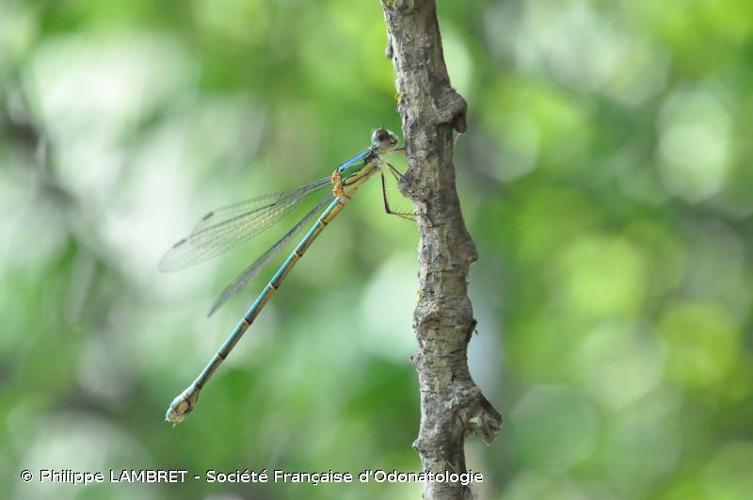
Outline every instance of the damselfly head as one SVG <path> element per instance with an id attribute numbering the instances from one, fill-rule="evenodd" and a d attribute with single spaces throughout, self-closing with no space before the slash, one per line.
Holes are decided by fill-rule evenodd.
<path id="1" fill-rule="evenodd" d="M 371 138 L 371 145 L 383 151 L 388 151 L 394 148 L 398 143 L 398 137 L 392 132 L 383 128 L 378 128 L 373 131 Z"/>

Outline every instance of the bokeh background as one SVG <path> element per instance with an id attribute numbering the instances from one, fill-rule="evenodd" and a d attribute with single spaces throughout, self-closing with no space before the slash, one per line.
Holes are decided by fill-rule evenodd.
<path id="1" fill-rule="evenodd" d="M 204 315 L 216 293 L 284 230 L 281 226 L 225 257 L 175 274 L 157 273 L 159 256 L 209 209 L 256 195 L 290 188 L 328 174 L 338 162 L 366 146 L 372 127 L 399 128 L 391 63 L 385 58 L 385 27 L 378 1 L 42 1 L 0 1 L 0 497 L 17 499 L 306 498 L 418 498 L 420 484 L 311 486 L 283 485 L 136 484 L 81 487 L 21 482 L 19 470 L 47 468 L 98 471 L 137 469 L 340 471 L 421 469 L 411 445 L 418 427 L 417 378 L 408 358 L 416 349 L 410 323 L 416 288 L 416 230 L 410 223 L 383 215 L 378 181 L 364 188 L 348 209 L 320 238 L 206 389 L 195 413 L 174 429 L 162 421 L 166 405 L 198 373 L 263 284 L 266 274 L 209 320 Z M 504 417 L 501 435 L 489 448 L 473 437 L 467 445 L 468 467 L 485 474 L 480 499 L 753 499 L 752 171 L 753 3 L 746 0 L 505 1 L 439 2 L 439 14 L 451 81 L 468 100 L 470 130 L 456 141 L 458 186 L 467 223 L 480 251 L 469 284 L 479 328 L 470 345 L 471 372 Z"/>

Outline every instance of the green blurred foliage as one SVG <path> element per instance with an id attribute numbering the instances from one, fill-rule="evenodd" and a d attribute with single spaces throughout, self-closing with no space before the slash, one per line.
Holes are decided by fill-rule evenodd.
<path id="1" fill-rule="evenodd" d="M 410 315 L 415 302 L 416 232 L 412 225 L 383 215 L 378 184 L 368 186 L 315 245 L 205 391 L 196 412 L 175 429 L 161 421 L 167 402 L 197 374 L 262 284 L 256 282 L 209 320 L 204 315 L 213 295 L 283 230 L 217 260 L 173 276 L 156 273 L 158 257 L 204 213 L 218 205 L 293 186 L 328 174 L 338 162 L 364 147 L 374 126 L 399 129 L 392 65 L 384 56 L 385 28 L 379 2 L 231 1 L 0 1 L 0 210 L 0 446 L 1 498 L 416 498 L 421 485 L 214 485 L 192 480 L 182 485 L 147 484 L 81 487 L 20 482 L 20 469 L 99 470 L 134 468 L 206 470 L 420 470 L 412 445 L 420 420 Z M 472 270 L 470 290 L 479 327 L 469 349 L 472 374 L 505 419 L 499 439 L 488 448 L 472 437 L 467 445 L 468 467 L 485 474 L 479 497 L 510 499 L 753 499 L 753 337 L 751 333 L 753 176 L 750 117 L 753 113 L 753 4 L 745 0 L 438 2 L 446 59 L 453 84 L 468 98 L 470 129 L 457 140 L 456 165 L 463 210 L 481 257 Z"/>

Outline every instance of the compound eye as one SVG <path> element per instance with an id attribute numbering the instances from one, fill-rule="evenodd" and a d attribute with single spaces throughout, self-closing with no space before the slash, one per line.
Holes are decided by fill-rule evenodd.
<path id="1" fill-rule="evenodd" d="M 378 130 L 376 137 L 379 142 L 384 142 L 388 139 L 386 131 L 382 130 L 380 130 L 379 132 Z"/>

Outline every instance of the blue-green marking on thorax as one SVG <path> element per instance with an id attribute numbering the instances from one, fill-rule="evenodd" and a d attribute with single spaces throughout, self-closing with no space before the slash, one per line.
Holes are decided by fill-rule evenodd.
<path id="1" fill-rule="evenodd" d="M 366 165 L 372 149 L 367 149 L 358 153 L 351 158 L 341 163 L 337 169 L 343 179 L 346 179 L 362 170 Z"/>

